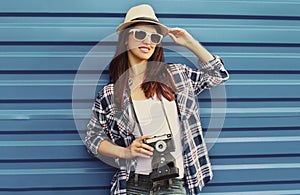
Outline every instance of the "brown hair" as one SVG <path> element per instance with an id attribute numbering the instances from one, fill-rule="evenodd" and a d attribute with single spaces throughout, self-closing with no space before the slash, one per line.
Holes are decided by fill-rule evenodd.
<path id="1" fill-rule="evenodd" d="M 174 94 L 177 90 L 172 76 L 167 69 L 164 63 L 164 55 L 162 46 L 162 43 L 156 46 L 155 50 L 152 56 L 149 58 L 145 75 L 145 81 L 140 85 L 145 94 L 146 98 L 150 98 L 157 94 L 158 99 L 162 99 L 160 95 L 164 96 L 167 100 L 171 101 L 175 99 Z M 115 54 L 110 64 L 109 70 L 111 81 L 115 84 L 114 91 L 114 101 L 117 106 L 123 107 L 123 95 L 128 83 L 129 76 L 128 73 L 129 65 L 126 41 L 127 41 L 129 30 L 133 25 L 120 32 L 117 46 Z M 160 31 L 159 26 L 154 25 L 159 33 Z"/>

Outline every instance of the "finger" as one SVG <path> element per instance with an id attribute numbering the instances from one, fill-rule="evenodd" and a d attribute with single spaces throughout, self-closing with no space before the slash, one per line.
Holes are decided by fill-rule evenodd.
<path id="1" fill-rule="evenodd" d="M 177 30 L 171 30 L 167 33 L 170 35 L 170 34 L 175 36 L 176 38 L 176 34 L 177 36 L 180 32 Z"/>
<path id="2" fill-rule="evenodd" d="M 143 142 L 143 140 L 151 138 L 153 136 L 145 135 L 147 136 L 142 136 L 136 139 L 136 141 L 137 141 L 141 143 Z"/>
<path id="3" fill-rule="evenodd" d="M 170 33 L 167 34 L 173 39 L 171 40 L 176 41 L 176 38 L 174 34 Z"/>
<path id="4" fill-rule="evenodd" d="M 138 153 L 136 150 L 135 155 L 136 157 L 149 158 L 153 156 L 153 153 L 149 151 L 145 150 L 141 148 L 138 148 Z"/>
<path id="5" fill-rule="evenodd" d="M 136 147 L 136 146 L 132 148 L 132 153 L 134 157 L 137 157 L 150 158 L 153 154 L 154 153 L 141 147 Z"/>
<path id="6" fill-rule="evenodd" d="M 169 32 L 178 32 L 182 31 L 182 28 L 174 27 L 176 28 L 171 28 L 170 27 Z"/>
<path id="7" fill-rule="evenodd" d="M 132 143 L 133 148 L 138 148 L 142 147 L 142 143 L 140 141 L 136 140 Z"/>
<path id="8" fill-rule="evenodd" d="M 153 147 L 149 146 L 150 145 L 144 143 L 143 140 L 148 139 L 153 137 L 151 136 L 142 136 L 138 138 L 134 141 L 134 146 L 139 148 L 143 148 L 149 151 L 153 151 L 154 149 Z"/>
<path id="9" fill-rule="evenodd" d="M 153 152 L 144 148 L 139 148 L 140 152 L 139 153 L 145 154 L 151 156 L 153 155 Z"/>
<path id="10" fill-rule="evenodd" d="M 171 29 L 167 32 L 174 34 L 175 35 L 182 34 L 186 31 L 184 29 L 178 28 L 173 28 L 175 29 Z"/>
<path id="11" fill-rule="evenodd" d="M 150 152 L 154 151 L 154 148 L 150 146 L 147 144 L 141 144 L 140 148 L 142 148 L 148 151 L 152 151 Z"/>

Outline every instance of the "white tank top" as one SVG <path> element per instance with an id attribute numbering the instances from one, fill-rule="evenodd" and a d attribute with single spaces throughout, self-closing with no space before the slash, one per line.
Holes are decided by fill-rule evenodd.
<path id="1" fill-rule="evenodd" d="M 134 109 L 135 109 L 138 120 L 142 129 L 143 135 L 157 136 L 170 133 L 168 125 L 161 103 L 158 99 L 154 98 L 153 99 L 141 100 L 133 100 Z M 172 132 L 174 138 L 175 148 L 175 152 L 170 152 L 176 160 L 176 165 L 179 169 L 179 178 L 183 178 L 184 174 L 183 159 L 183 151 L 181 141 L 181 132 L 177 110 L 175 101 L 170 102 L 163 98 L 163 102 L 170 124 Z M 135 173 L 146 175 L 148 175 L 152 172 L 152 168 L 151 164 L 152 158 L 147 159 L 145 158 L 137 157 L 137 163 Z M 136 138 L 141 137 L 138 125 L 136 126 L 133 133 Z"/>

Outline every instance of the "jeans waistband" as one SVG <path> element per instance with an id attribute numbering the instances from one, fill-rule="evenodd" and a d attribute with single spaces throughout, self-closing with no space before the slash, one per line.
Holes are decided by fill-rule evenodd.
<path id="1" fill-rule="evenodd" d="M 167 183 L 171 184 L 175 182 L 183 182 L 185 181 L 184 178 L 175 178 L 163 180 L 153 182 L 150 177 L 150 175 L 146 175 L 133 173 L 129 176 L 131 177 L 129 178 L 133 180 L 135 185 L 138 186 L 139 183 L 144 182 L 144 183 L 146 182 L 153 185 L 159 184 L 163 184 L 167 182 Z"/>

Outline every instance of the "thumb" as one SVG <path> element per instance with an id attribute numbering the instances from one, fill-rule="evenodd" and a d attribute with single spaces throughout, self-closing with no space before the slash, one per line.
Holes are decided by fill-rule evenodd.
<path id="1" fill-rule="evenodd" d="M 172 40 L 175 42 L 177 38 L 176 38 L 174 34 L 170 33 L 167 34 L 172 38 Z"/>
<path id="2" fill-rule="evenodd" d="M 146 139 L 148 139 L 152 137 L 147 135 L 146 136 L 142 136 L 136 139 L 136 141 L 139 141 L 140 142 Z"/>

